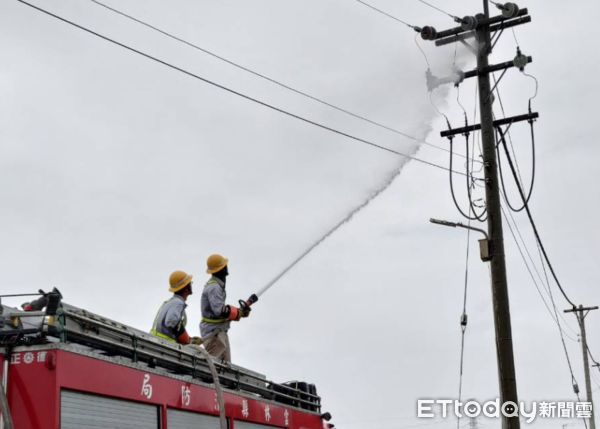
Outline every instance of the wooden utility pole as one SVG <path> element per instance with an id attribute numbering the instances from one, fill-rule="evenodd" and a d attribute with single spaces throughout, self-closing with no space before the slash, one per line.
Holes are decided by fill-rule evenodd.
<path id="1" fill-rule="evenodd" d="M 591 411 L 591 415 L 589 419 L 590 429 L 595 429 L 595 422 L 591 384 L 589 367 L 588 352 L 587 340 L 585 328 L 585 318 L 590 311 L 599 309 L 599 306 L 589 307 L 583 307 L 581 304 L 579 307 L 575 307 L 564 311 L 566 313 L 574 312 L 577 318 L 581 333 L 581 341 L 583 357 L 583 362 L 586 385 L 586 401 L 592 404 Z"/>
<path id="2" fill-rule="evenodd" d="M 496 151 L 496 142 L 493 121 L 491 87 L 489 73 L 479 73 L 478 80 L 484 169 L 488 232 L 490 238 L 491 258 L 492 297 L 494 309 L 494 318 L 499 381 L 501 403 L 511 401 L 518 403 L 511 328 L 503 236 L 501 206 Z M 480 47 L 477 57 L 477 70 L 481 72 L 489 66 L 488 57 L 491 52 L 491 41 L 489 24 L 476 29 L 476 40 Z M 507 429 L 519 429 L 519 417 L 512 417 L 502 424 Z M 484 1 L 485 8 L 484 13 L 485 18 L 489 18 L 488 1 Z"/>
<path id="3" fill-rule="evenodd" d="M 456 19 L 462 26 L 439 32 L 429 26 L 421 28 L 422 39 L 434 40 L 437 46 L 460 42 L 468 46 L 477 58 L 477 69 L 459 75 L 457 86 L 464 78 L 477 77 L 478 85 L 481 124 L 441 132 L 441 136 L 451 138 L 458 134 L 464 134 L 481 128 L 482 137 L 488 233 L 489 239 L 489 258 L 491 266 L 491 283 L 495 329 L 500 398 L 501 403 L 511 402 L 518 404 L 511 326 L 503 237 L 500 189 L 498 175 L 498 161 L 496 155 L 496 139 L 495 128 L 534 118 L 537 114 L 522 115 L 494 121 L 492 106 L 494 98 L 490 80 L 490 73 L 512 67 L 524 68 L 527 63 L 531 62 L 531 57 L 525 57 L 518 51 L 514 60 L 490 66 L 489 57 L 497 38 L 492 42 L 492 33 L 499 38 L 504 29 L 531 21 L 527 9 L 520 9 L 513 2 L 498 6 L 502 13 L 498 16 L 490 17 L 488 0 L 483 0 L 483 14 Z M 502 417 L 502 429 L 520 429 L 519 417 L 514 417 Z M 473 38 L 477 42 L 473 45 L 465 41 Z"/>

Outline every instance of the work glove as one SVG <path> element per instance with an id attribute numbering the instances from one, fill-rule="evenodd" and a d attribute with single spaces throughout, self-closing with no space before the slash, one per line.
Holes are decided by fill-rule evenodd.
<path id="1" fill-rule="evenodd" d="M 195 336 L 190 338 L 190 344 L 194 345 L 198 345 L 198 346 L 202 344 L 203 343 L 203 339 L 200 337 Z"/>

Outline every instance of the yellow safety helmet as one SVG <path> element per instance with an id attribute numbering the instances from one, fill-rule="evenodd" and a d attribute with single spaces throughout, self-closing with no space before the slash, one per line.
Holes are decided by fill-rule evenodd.
<path id="1" fill-rule="evenodd" d="M 169 282 L 170 286 L 169 291 L 174 293 L 179 291 L 184 288 L 192 282 L 192 276 L 183 271 L 178 270 L 172 273 L 169 278 Z"/>
<path id="2" fill-rule="evenodd" d="M 209 274 L 215 273 L 223 269 L 228 263 L 228 259 L 218 254 L 212 254 L 207 259 L 207 268 L 206 272 Z"/>

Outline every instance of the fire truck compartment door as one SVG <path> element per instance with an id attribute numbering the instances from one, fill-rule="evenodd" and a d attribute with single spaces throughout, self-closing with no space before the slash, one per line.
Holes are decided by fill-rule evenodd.
<path id="1" fill-rule="evenodd" d="M 113 399 L 100 396 L 80 393 L 67 390 L 61 390 L 61 429 L 83 429 L 114 428 L 149 429 L 159 429 L 159 410 L 156 406 L 129 401 Z"/>
<path id="2" fill-rule="evenodd" d="M 167 421 L 169 429 L 218 429 L 220 426 L 219 418 L 214 416 L 172 409 L 167 409 Z"/>

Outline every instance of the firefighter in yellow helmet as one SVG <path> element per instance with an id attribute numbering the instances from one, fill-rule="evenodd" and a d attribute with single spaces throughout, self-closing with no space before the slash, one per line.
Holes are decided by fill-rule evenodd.
<path id="1" fill-rule="evenodd" d="M 208 256 L 206 273 L 212 275 L 204 287 L 201 298 L 201 305 L 202 319 L 200 325 L 200 330 L 203 340 L 205 348 L 210 355 L 217 359 L 221 359 L 226 362 L 231 362 L 231 353 L 228 334 L 231 321 L 238 321 L 242 318 L 248 317 L 250 313 L 250 306 L 240 308 L 226 304 L 226 278 L 229 274 L 228 269 L 228 259 L 218 254 Z"/>
<path id="2" fill-rule="evenodd" d="M 186 330 L 187 317 L 185 311 L 187 298 L 192 294 L 192 276 L 182 271 L 175 271 L 170 275 L 169 282 L 169 291 L 173 293 L 173 296 L 162 304 L 154 320 L 153 326 L 151 330 L 151 334 L 164 339 L 181 344 L 199 344 L 201 341 L 199 337 L 190 337 Z"/>

